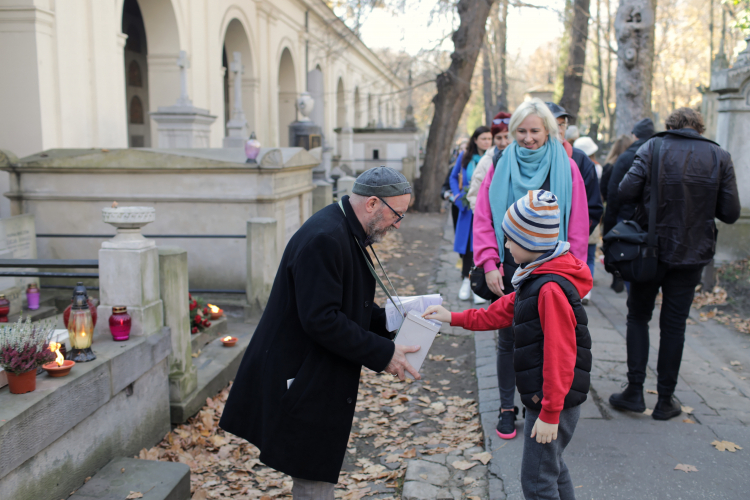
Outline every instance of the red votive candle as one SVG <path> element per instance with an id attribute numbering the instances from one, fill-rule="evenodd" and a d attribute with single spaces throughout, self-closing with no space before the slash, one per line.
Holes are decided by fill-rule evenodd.
<path id="1" fill-rule="evenodd" d="M 112 314 L 109 319 L 110 330 L 114 341 L 128 341 L 131 329 L 131 317 L 127 312 L 127 308 L 124 306 L 114 306 L 112 309 Z"/>

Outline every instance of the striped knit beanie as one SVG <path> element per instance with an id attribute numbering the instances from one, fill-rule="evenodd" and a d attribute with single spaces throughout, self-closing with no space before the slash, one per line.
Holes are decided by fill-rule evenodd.
<path id="1" fill-rule="evenodd" d="M 522 197 L 510 206 L 503 219 L 502 230 L 507 237 L 527 251 L 543 253 L 554 248 L 558 241 L 560 221 L 560 212 L 556 196 L 552 193 L 544 190 L 529 190 L 527 196 Z"/>

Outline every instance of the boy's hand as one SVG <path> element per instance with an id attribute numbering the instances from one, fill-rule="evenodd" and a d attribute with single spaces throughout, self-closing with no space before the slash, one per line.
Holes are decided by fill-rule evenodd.
<path id="1" fill-rule="evenodd" d="M 538 443 L 545 444 L 557 439 L 558 429 L 558 424 L 550 424 L 546 423 L 539 418 L 538 417 L 532 429 L 530 437 L 533 438 L 536 436 L 536 440 Z"/>
<path id="2" fill-rule="evenodd" d="M 441 306 L 437 305 L 433 305 L 428 307 L 422 317 L 426 319 L 436 320 L 444 322 L 450 323 L 451 319 L 451 312 Z"/>

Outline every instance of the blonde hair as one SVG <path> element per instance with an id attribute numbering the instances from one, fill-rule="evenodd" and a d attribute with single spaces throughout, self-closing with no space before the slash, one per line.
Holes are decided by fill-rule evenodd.
<path id="1" fill-rule="evenodd" d="M 539 116 L 542 120 L 543 124 L 551 139 L 555 139 L 560 140 L 559 132 L 556 120 L 544 102 L 538 98 L 534 98 L 526 101 L 519 106 L 512 115 L 510 120 L 509 127 L 510 135 L 514 138 L 519 125 L 529 116 L 534 115 Z"/>

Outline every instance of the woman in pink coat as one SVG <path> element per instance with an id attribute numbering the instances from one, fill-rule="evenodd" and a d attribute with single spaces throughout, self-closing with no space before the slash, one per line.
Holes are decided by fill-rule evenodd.
<path id="1" fill-rule="evenodd" d="M 584 183 L 577 165 L 568 156 L 560 140 L 556 121 L 546 105 L 539 99 L 532 99 L 519 106 L 513 114 L 509 125 L 510 135 L 515 140 L 496 161 L 496 165 L 490 168 L 480 188 L 477 198 L 473 225 L 475 265 L 484 269 L 487 285 L 498 297 L 513 291 L 511 279 L 517 267 L 510 253 L 504 250 L 504 236 L 500 226 L 506 210 L 529 190 L 543 189 L 554 193 L 558 199 L 561 213 L 560 239 L 570 243 L 570 252 L 584 262 L 588 256 L 589 222 L 587 199 Z M 514 406 L 515 374 L 513 363 L 514 337 L 512 328 L 499 330 L 497 366 L 501 408 L 497 432 L 502 439 L 510 439 L 516 436 L 515 421 L 518 408 Z"/>

